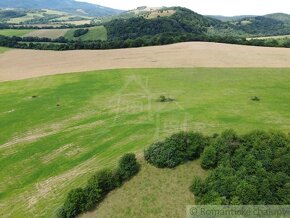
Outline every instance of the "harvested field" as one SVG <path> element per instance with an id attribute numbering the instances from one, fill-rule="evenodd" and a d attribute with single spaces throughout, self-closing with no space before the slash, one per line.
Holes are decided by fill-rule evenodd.
<path id="1" fill-rule="evenodd" d="M 58 38 L 65 35 L 65 33 L 70 29 L 39 29 L 41 30 L 37 30 L 29 33 L 24 36 L 29 37 L 40 37 L 40 38 L 42 37 L 54 39 Z"/>
<path id="2" fill-rule="evenodd" d="M 0 55 L 0 81 L 17 80 L 48 75 L 92 70 L 125 68 L 148 68 L 197 67 L 273 67 L 286 68 L 290 67 L 290 49 L 284 48 L 272 48 L 224 44 L 201 42 L 191 42 L 187 43 L 180 43 L 171 45 L 150 47 L 109 50 L 92 50 L 70 51 L 63 51 L 59 52 L 53 51 L 21 50 L 12 50 Z"/>

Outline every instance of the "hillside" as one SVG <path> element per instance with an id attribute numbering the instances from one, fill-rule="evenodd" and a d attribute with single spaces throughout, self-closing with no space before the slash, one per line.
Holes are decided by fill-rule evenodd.
<path id="1" fill-rule="evenodd" d="M 252 17 L 256 17 L 253 15 L 246 15 L 234 16 L 230 16 L 214 15 L 205 15 L 208 17 L 216 19 L 224 22 L 233 21 L 237 21 L 242 19 Z"/>
<path id="2" fill-rule="evenodd" d="M 275 13 L 273 14 L 269 14 L 264 16 L 266 17 L 277 20 L 288 23 L 290 23 L 290 16 L 289 14 L 279 13 Z"/>
<path id="3" fill-rule="evenodd" d="M 124 40 L 127 39 L 133 39 L 137 37 L 152 36 L 160 34 L 167 35 L 165 34 L 174 33 L 174 37 L 183 37 L 182 34 L 192 34 L 203 37 L 203 35 L 216 36 L 241 36 L 246 37 L 255 36 L 286 35 L 290 34 L 290 23 L 288 19 L 290 15 L 282 14 L 275 14 L 263 16 L 239 16 L 233 17 L 211 16 L 204 16 L 196 13 L 188 9 L 179 7 L 165 8 L 159 8 L 157 9 L 144 7 L 115 16 L 113 20 L 105 23 L 108 33 L 108 38 L 113 40 L 118 39 Z"/>
<path id="4" fill-rule="evenodd" d="M 162 16 L 158 15 L 152 18 L 150 16 L 155 11 L 151 11 L 141 16 L 125 19 L 123 18 L 115 19 L 105 24 L 108 34 L 109 39 L 132 39 L 138 37 L 149 36 L 153 36 L 158 34 L 173 33 L 177 36 L 183 33 L 188 33 L 200 35 L 205 33 L 210 26 L 214 26 L 220 23 L 220 21 L 210 18 L 205 17 L 190 10 L 185 8 L 176 7 L 172 8 L 168 8 L 158 9 L 156 13 L 159 11 L 160 14 L 166 13 L 170 10 L 174 12 L 168 14 L 168 16 Z"/>
<path id="5" fill-rule="evenodd" d="M 0 3 L 0 8 L 11 8 L 34 9 L 49 9 L 58 10 L 62 11 L 81 15 L 94 16 L 105 16 L 117 14 L 122 12 L 120 10 L 112 9 L 113 8 L 104 7 L 99 5 L 82 2 L 80 2 L 73 0 L 48 0 L 50 1 L 44 0 L 27 0 L 23 1 L 15 0 L 1 0 Z"/>
<path id="6" fill-rule="evenodd" d="M 189 130 L 200 131 L 206 134 L 220 133 L 222 130 L 232 128 L 242 133 L 255 129 L 270 129 L 281 130 L 287 133 L 289 129 L 289 86 L 290 78 L 289 69 L 243 69 L 203 68 L 183 69 L 133 69 L 98 71 L 83 73 L 68 74 L 1 83 L 0 108 L 0 126 L 5 126 L 0 133 L 1 155 L 1 169 L 0 173 L 1 183 L 1 204 L 0 217 L 53 217 L 56 211 L 63 203 L 69 189 L 85 185 L 87 178 L 99 169 L 113 166 L 123 153 L 132 152 L 140 153 L 152 143 L 181 130 Z M 175 98 L 176 102 L 161 103 L 155 100 L 162 94 Z M 187 188 L 191 179 L 180 171 L 178 171 L 188 179 L 180 182 L 183 186 L 179 189 L 190 195 Z M 254 102 L 249 99 L 256 94 L 261 98 L 261 102 Z M 173 196 L 172 190 L 168 190 L 169 196 Z M 162 203 L 162 199 L 157 201 Z"/>
<path id="7" fill-rule="evenodd" d="M 240 20 L 232 22 L 230 23 L 249 34 L 256 35 L 285 35 L 290 34 L 290 26 L 288 22 L 289 21 L 282 20 L 276 16 L 272 15 L 269 15 L 265 16 L 260 16 L 244 18 Z"/>

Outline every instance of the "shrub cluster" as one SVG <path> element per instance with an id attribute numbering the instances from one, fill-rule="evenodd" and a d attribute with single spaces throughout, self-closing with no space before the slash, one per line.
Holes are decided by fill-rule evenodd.
<path id="1" fill-rule="evenodd" d="M 167 97 L 166 97 L 163 95 L 161 95 L 157 101 L 160 102 L 170 102 L 174 101 L 174 99 Z"/>
<path id="2" fill-rule="evenodd" d="M 88 34 L 89 29 L 78 29 L 74 31 L 73 36 L 75 37 L 79 37 L 86 34 L 87 32 Z"/>
<path id="3" fill-rule="evenodd" d="M 190 189 L 195 195 L 196 202 L 199 204 L 214 204 L 218 205 L 223 204 L 227 205 L 254 204 L 273 205 L 290 204 L 290 137 L 280 132 L 272 132 L 268 133 L 263 131 L 254 131 L 244 135 L 237 135 L 232 129 L 224 132 L 206 147 L 202 155 L 202 167 L 206 169 L 212 169 L 209 175 L 203 182 L 201 178 L 196 177 Z"/>
<path id="4" fill-rule="evenodd" d="M 75 217 L 80 214 L 84 212 L 88 211 L 92 209 L 103 200 L 106 195 L 111 191 L 116 188 L 121 186 L 124 182 L 130 179 L 139 172 L 140 166 L 137 162 L 136 158 L 134 154 L 126 154 L 120 159 L 119 164 L 117 169 L 111 170 L 107 169 L 99 171 L 88 180 L 86 187 L 82 188 L 78 188 L 74 189 L 69 192 L 64 204 L 59 210 L 57 215 L 61 218 L 70 218 Z"/>
<path id="5" fill-rule="evenodd" d="M 209 138 L 205 137 L 201 133 L 187 132 L 180 132 L 169 137 L 164 140 L 165 141 L 153 143 L 148 149 L 144 151 L 144 156 L 146 161 L 157 167 L 162 168 L 173 168 L 183 163 L 199 158 L 205 146 L 207 146 L 209 142 Z"/>

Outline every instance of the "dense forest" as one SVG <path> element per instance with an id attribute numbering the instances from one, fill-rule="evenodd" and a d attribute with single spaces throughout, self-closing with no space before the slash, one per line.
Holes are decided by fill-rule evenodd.
<path id="1" fill-rule="evenodd" d="M 201 165 L 204 169 L 211 169 L 208 177 L 204 180 L 196 176 L 190 188 L 193 193 L 197 204 L 224 205 L 290 205 L 290 137 L 281 132 L 253 131 L 247 134 L 239 135 L 232 130 L 226 130 L 221 135 L 215 134 L 210 137 L 205 136 L 200 133 L 186 132 L 175 134 L 167 138 L 163 141 L 152 144 L 144 153 L 145 159 L 151 164 L 160 168 L 172 168 L 184 163 L 201 157 L 202 160 Z"/>
<path id="2" fill-rule="evenodd" d="M 235 26 L 247 33 L 249 34 L 258 35 L 285 35 L 290 34 L 290 24 L 288 27 L 288 24 L 280 20 L 275 19 L 262 16 L 257 16 L 259 17 L 245 18 L 243 19 L 236 22 L 235 21 Z"/>

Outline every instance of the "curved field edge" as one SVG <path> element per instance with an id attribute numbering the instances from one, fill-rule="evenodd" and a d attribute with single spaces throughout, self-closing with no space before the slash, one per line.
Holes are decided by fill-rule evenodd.
<path id="1" fill-rule="evenodd" d="M 86 179 L 99 169 L 113 166 L 121 155 L 128 152 L 140 152 L 153 142 L 180 130 L 192 130 L 210 134 L 231 128 L 241 132 L 247 132 L 254 129 L 278 129 L 287 133 L 290 128 L 289 97 L 290 69 L 275 69 L 198 68 L 194 69 L 131 69 L 99 71 L 43 77 L 19 81 L 0 83 L 0 126 L 5 126 L 0 133 L 1 194 L 0 216 L 9 216 L 50 217 L 61 204 L 70 189 L 84 185 Z M 155 100 L 162 94 L 177 100 L 174 102 L 160 103 Z M 261 102 L 254 102 L 249 99 L 253 96 L 259 96 Z"/>
<path id="2" fill-rule="evenodd" d="M 0 47 L 0 54 L 1 54 L 11 49 L 4 47 Z"/>

